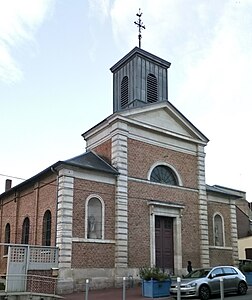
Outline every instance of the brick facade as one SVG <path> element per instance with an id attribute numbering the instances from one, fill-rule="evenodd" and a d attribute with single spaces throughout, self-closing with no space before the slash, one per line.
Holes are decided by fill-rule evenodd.
<path id="1" fill-rule="evenodd" d="M 112 156 L 111 149 L 111 139 L 109 139 L 109 140 L 101 144 L 93 149 L 94 151 L 106 161 L 110 163 L 111 163 L 111 154 Z"/>
<path id="2" fill-rule="evenodd" d="M 158 161 L 160 162 L 167 163 L 175 168 L 182 178 L 183 186 L 186 187 L 197 189 L 197 157 L 195 156 L 162 147 L 149 144 L 135 140 L 129 138 L 128 143 L 128 176 L 137 178 L 142 179 L 146 179 L 152 165 Z"/>
<path id="3" fill-rule="evenodd" d="M 74 188 L 73 216 L 73 237 L 84 238 L 85 226 L 85 209 L 86 199 L 91 195 L 99 195 L 103 199 L 105 206 L 105 234 L 104 238 L 107 240 L 114 240 L 115 221 L 115 217 L 114 213 L 115 209 L 115 186 L 110 184 L 96 182 L 88 180 L 75 179 Z"/>
<path id="4" fill-rule="evenodd" d="M 115 255 L 114 257 L 115 249 L 114 244 L 98 243 L 91 243 L 87 242 L 85 243 L 73 242 L 73 246 L 72 251 L 73 251 L 72 268 L 82 269 L 83 268 L 114 268 L 114 263 Z"/>
<path id="5" fill-rule="evenodd" d="M 232 247 L 231 234 L 230 230 L 229 230 L 231 226 L 230 219 L 230 206 L 224 203 L 220 203 L 210 202 L 208 204 L 208 214 L 209 234 L 209 243 L 212 247 L 214 244 L 214 240 L 213 235 L 214 231 L 213 226 L 213 220 L 214 214 L 218 213 L 222 215 L 224 220 L 224 226 L 225 242 L 225 246 L 228 247 Z"/>
<path id="6" fill-rule="evenodd" d="M 50 176 L 49 178 L 44 178 L 33 185 L 23 189 L 19 192 L 14 191 L 2 201 L 1 212 L 1 242 L 4 243 L 5 229 L 6 224 L 9 223 L 11 231 L 10 242 L 20 244 L 22 236 L 22 227 L 24 219 L 28 217 L 30 221 L 29 243 L 33 245 L 42 245 L 43 217 L 46 211 L 50 210 L 52 216 L 51 246 L 55 246 L 56 209 L 57 185 L 55 176 Z"/>

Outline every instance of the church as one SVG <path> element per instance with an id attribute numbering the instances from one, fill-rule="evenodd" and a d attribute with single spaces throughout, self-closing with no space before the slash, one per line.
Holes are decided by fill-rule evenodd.
<path id="1" fill-rule="evenodd" d="M 136 46 L 110 69 L 113 75 L 113 114 L 82 134 L 86 144 L 86 152 L 65 161 L 59 161 L 20 184 L 13 187 L 8 184 L 5 192 L 0 195 L 1 211 L 1 244 L 26 244 L 58 248 L 58 278 L 57 289 L 60 294 L 83 289 L 86 278 L 91 279 L 92 289 L 118 285 L 124 276 L 131 276 L 135 279 L 139 279 L 139 268 L 146 266 L 158 266 L 175 275 L 186 274 L 187 261 L 191 260 L 193 268 L 212 266 L 222 264 L 238 265 L 237 207 L 247 207 L 245 192 L 216 185 L 210 186 L 205 183 L 205 148 L 209 142 L 208 138 L 185 117 L 168 99 L 168 76 L 169 62 Z M 2 248 L 0 256 L 9 255 Z M 1 263 L 1 273 L 5 271 Z"/>

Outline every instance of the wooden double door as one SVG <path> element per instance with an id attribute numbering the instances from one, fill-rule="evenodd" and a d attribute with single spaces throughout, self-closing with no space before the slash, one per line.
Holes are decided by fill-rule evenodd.
<path id="1" fill-rule="evenodd" d="M 169 272 L 173 273 L 174 269 L 174 254 L 173 231 L 173 218 L 160 216 L 156 216 L 155 219 L 155 250 L 156 262 L 156 266 L 161 268 L 164 269 L 169 270 Z"/>

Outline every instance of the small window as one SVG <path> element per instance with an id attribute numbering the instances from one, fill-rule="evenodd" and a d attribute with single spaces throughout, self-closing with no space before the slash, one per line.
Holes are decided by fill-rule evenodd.
<path id="1" fill-rule="evenodd" d="M 5 229 L 5 243 L 8 244 L 10 243 L 10 225 L 11 224 L 7 223 Z M 8 246 L 6 246 L 8 245 L 4 246 L 4 255 L 7 255 L 8 253 Z"/>
<path id="2" fill-rule="evenodd" d="M 157 84 L 157 80 L 156 76 L 152 74 L 148 74 L 147 79 L 147 102 L 151 103 L 159 101 L 158 100 L 158 93 Z"/>
<path id="3" fill-rule="evenodd" d="M 28 217 L 27 216 L 24 220 L 22 228 L 22 238 L 21 243 L 24 244 L 28 244 L 29 242 L 29 236 L 30 222 Z"/>
<path id="4" fill-rule="evenodd" d="M 128 81 L 128 76 L 124 76 L 121 83 L 121 108 L 123 108 L 127 106 L 129 100 L 129 96 Z"/>
<path id="5" fill-rule="evenodd" d="M 223 226 L 223 222 L 222 217 L 218 214 L 217 213 L 214 217 L 214 225 L 213 223 L 214 229 L 214 245 L 217 246 L 224 246 L 224 237 Z"/>
<path id="6" fill-rule="evenodd" d="M 222 268 L 217 268 L 213 270 L 211 274 L 212 277 L 216 277 L 223 276 L 223 272 Z"/>
<path id="7" fill-rule="evenodd" d="M 235 269 L 230 267 L 223 267 L 224 273 L 226 275 L 236 275 L 237 273 Z"/>
<path id="8" fill-rule="evenodd" d="M 43 220 L 43 224 L 42 241 L 42 245 L 47 246 L 51 246 L 51 214 L 50 210 L 47 210 L 44 215 Z"/>
<path id="9" fill-rule="evenodd" d="M 252 248 L 245 248 L 246 259 L 252 259 Z"/>
<path id="10" fill-rule="evenodd" d="M 99 198 L 94 197 L 88 200 L 87 211 L 87 238 L 90 239 L 102 239 L 103 237 L 103 227 L 102 208 L 102 203 Z"/>
<path id="11" fill-rule="evenodd" d="M 150 177 L 150 181 L 165 184 L 174 185 L 178 185 L 178 181 L 177 177 L 172 169 L 167 166 L 162 165 L 158 165 L 160 166 L 155 167 L 152 172 Z"/>

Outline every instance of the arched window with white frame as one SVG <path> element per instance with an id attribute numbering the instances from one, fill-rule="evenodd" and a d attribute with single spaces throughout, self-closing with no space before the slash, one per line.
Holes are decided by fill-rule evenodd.
<path id="1" fill-rule="evenodd" d="M 148 178 L 151 182 L 163 184 L 178 186 L 182 186 L 182 182 L 181 178 L 179 174 L 174 167 L 164 162 L 156 162 L 150 169 L 149 171 Z"/>
<path id="2" fill-rule="evenodd" d="M 96 195 L 92 195 L 86 199 L 86 208 L 85 229 L 86 227 L 85 233 L 85 237 L 88 239 L 104 239 L 104 203 L 101 197 L 100 197 Z"/>
<path id="3" fill-rule="evenodd" d="M 218 246 L 223 247 L 225 243 L 224 234 L 224 223 L 223 218 L 220 213 L 216 213 L 213 218 L 213 232 L 214 242 L 214 246 Z"/>

